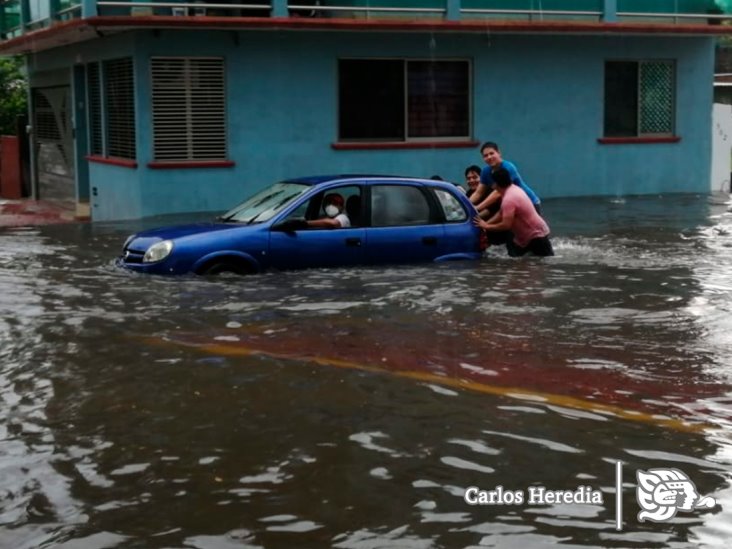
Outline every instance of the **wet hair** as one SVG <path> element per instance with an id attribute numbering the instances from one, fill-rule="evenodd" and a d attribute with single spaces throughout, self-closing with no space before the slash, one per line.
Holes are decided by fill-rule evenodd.
<path id="1" fill-rule="evenodd" d="M 499 168 L 491 173 L 492 179 L 496 186 L 502 189 L 506 188 L 512 184 L 510 173 L 504 168 Z"/>
<path id="2" fill-rule="evenodd" d="M 479 166 L 475 165 L 471 165 L 466 168 L 464 174 L 466 178 L 470 172 L 478 173 L 479 177 L 482 172 L 482 170 Z"/>
<path id="3" fill-rule="evenodd" d="M 500 150 L 498 144 L 494 142 L 490 141 L 487 141 L 482 144 L 480 149 L 481 153 L 487 148 L 491 148 L 499 152 L 500 152 Z"/>

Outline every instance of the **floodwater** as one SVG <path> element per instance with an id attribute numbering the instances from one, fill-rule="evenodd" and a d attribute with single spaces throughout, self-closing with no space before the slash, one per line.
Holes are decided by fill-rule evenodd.
<path id="1" fill-rule="evenodd" d="M 556 257 L 511 259 L 493 249 L 481 261 L 440 265 L 271 273 L 243 278 L 154 278 L 121 271 L 112 262 L 128 234 L 162 220 L 112 224 L 70 225 L 0 230 L 0 548 L 246 548 L 639 547 L 729 547 L 732 542 L 732 216 L 727 196 L 677 195 L 548 201 L 544 208 L 554 233 Z M 685 509 L 680 498 L 655 504 L 649 488 L 645 502 L 662 522 L 638 519 L 637 471 L 678 469 L 677 485 L 697 486 Z M 542 487 L 581 494 L 573 502 L 529 501 L 530 491 Z M 470 486 L 489 492 L 514 493 L 491 505 L 469 505 L 463 497 Z M 617 509 L 617 462 L 622 463 L 620 530 Z M 663 489 L 666 478 L 656 472 L 651 488 Z"/>

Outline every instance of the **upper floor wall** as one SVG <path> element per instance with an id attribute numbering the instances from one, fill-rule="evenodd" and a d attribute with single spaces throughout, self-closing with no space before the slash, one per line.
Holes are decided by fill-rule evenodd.
<path id="1" fill-rule="evenodd" d="M 386 22 L 397 23 L 446 24 L 452 29 L 470 29 L 470 25 L 508 25 L 508 30 L 539 31 L 543 29 L 555 32 L 622 30 L 629 25 L 634 27 L 627 31 L 702 33 L 723 33 L 732 28 L 725 25 L 728 17 L 719 6 L 726 4 L 720 0 L 137 0 L 0 0 L 0 53 L 23 53 L 56 47 L 59 42 L 37 40 L 34 46 L 16 47 L 17 39 L 40 30 L 48 30 L 76 20 L 95 21 L 95 26 L 114 25 L 113 17 L 127 28 L 158 26 L 232 26 L 252 24 L 251 19 L 268 20 L 282 25 L 283 20 L 307 27 L 309 22 L 373 25 Z M 65 40 L 61 43 L 85 39 L 82 32 L 79 37 Z"/>

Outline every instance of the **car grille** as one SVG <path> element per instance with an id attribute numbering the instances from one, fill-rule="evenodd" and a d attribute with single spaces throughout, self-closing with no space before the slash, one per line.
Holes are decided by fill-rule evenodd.
<path id="1" fill-rule="evenodd" d="M 144 252 L 133 250 L 128 248 L 123 251 L 122 260 L 124 263 L 131 264 L 139 264 L 143 262 Z"/>

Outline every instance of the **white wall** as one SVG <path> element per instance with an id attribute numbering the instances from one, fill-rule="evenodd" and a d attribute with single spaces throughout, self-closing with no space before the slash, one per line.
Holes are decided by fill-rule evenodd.
<path id="1" fill-rule="evenodd" d="M 732 105 L 720 104 L 713 104 L 712 149 L 712 164 L 710 188 L 711 192 L 730 192 L 730 173 L 732 169 Z"/>

